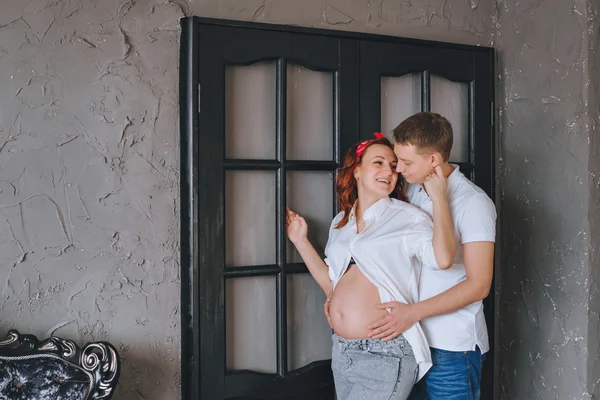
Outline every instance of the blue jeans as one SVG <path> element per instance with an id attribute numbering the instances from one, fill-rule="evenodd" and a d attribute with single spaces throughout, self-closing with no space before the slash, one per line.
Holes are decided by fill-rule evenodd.
<path id="1" fill-rule="evenodd" d="M 431 348 L 431 352 L 433 365 L 424 378 L 419 381 L 412 390 L 409 400 L 480 400 L 480 387 L 482 366 L 485 356 L 481 354 L 480 350 L 457 352 Z"/>
<path id="2" fill-rule="evenodd" d="M 334 334 L 333 337 L 332 366 L 337 398 L 339 400 L 406 400 L 410 394 L 418 373 L 418 367 L 411 346 L 402 335 L 386 342 L 376 339 L 349 340 Z"/>

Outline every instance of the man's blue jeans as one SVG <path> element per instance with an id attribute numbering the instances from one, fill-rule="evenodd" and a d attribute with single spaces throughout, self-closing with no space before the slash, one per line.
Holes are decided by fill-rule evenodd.
<path id="1" fill-rule="evenodd" d="M 480 350 L 457 352 L 431 348 L 431 352 L 433 365 L 424 378 L 419 381 L 414 387 L 408 400 L 480 400 L 480 387 L 482 366 L 485 356 L 481 354 Z"/>

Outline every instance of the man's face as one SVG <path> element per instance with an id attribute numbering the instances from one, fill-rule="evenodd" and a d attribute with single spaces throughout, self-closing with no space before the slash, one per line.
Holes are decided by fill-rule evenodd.
<path id="1" fill-rule="evenodd" d="M 396 170 L 398 173 L 402 174 L 408 183 L 419 184 L 424 183 L 426 177 L 433 172 L 435 166 L 432 155 L 433 153 L 421 149 L 420 154 L 414 145 L 409 144 L 405 145 L 396 143 L 394 145 L 394 152 L 398 158 L 398 162 Z"/>

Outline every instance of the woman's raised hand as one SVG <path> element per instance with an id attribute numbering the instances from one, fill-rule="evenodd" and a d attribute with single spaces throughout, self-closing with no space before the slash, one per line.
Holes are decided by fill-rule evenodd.
<path id="1" fill-rule="evenodd" d="M 295 244 L 307 238 L 307 234 L 308 230 L 307 224 L 303 217 L 292 211 L 286 206 L 286 229 L 287 235 L 291 242 Z"/>

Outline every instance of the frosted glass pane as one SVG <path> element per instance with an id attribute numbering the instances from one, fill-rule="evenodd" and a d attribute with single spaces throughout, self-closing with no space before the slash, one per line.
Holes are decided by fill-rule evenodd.
<path id="1" fill-rule="evenodd" d="M 307 222 L 309 238 L 316 249 L 322 255 L 327 241 L 330 224 L 333 217 L 334 195 L 334 190 L 333 173 L 329 172 L 297 171 L 287 173 L 287 205 L 291 209 L 304 217 Z M 287 239 L 287 262 L 302 262 L 302 259 L 291 242 Z"/>
<path id="2" fill-rule="evenodd" d="M 332 72 L 318 72 L 296 65 L 288 64 L 287 71 L 287 129 L 286 142 L 288 159 L 299 160 L 333 160 L 333 145 L 334 77 Z"/>
<path id="3" fill-rule="evenodd" d="M 239 266 L 273 264 L 276 262 L 276 232 L 275 207 L 276 197 L 275 190 L 276 178 L 274 172 L 266 171 L 226 171 L 225 215 L 226 257 L 226 266 Z"/>
<path id="4" fill-rule="evenodd" d="M 276 68 L 274 62 L 265 62 L 244 66 L 227 66 L 225 80 L 226 93 L 225 104 L 226 158 L 255 159 L 274 159 L 276 146 Z M 211 101 L 211 99 L 203 99 L 203 101 Z"/>
<path id="5" fill-rule="evenodd" d="M 288 368 L 294 370 L 309 364 L 314 361 L 331 359 L 331 337 L 332 331 L 328 324 L 323 311 L 323 306 L 326 296 L 309 273 L 288 275 L 288 355 Z"/>
<path id="6" fill-rule="evenodd" d="M 392 130 L 397 126 L 405 119 L 421 110 L 421 74 L 416 73 L 400 76 L 402 77 L 381 77 L 381 131 L 388 139 L 393 140 Z"/>
<path id="7" fill-rule="evenodd" d="M 445 117 L 452 125 L 454 137 L 453 147 L 451 153 L 450 160 L 456 162 L 469 162 L 469 128 L 468 117 L 469 113 L 468 92 L 468 84 L 463 82 L 453 82 L 440 76 L 432 75 L 430 80 L 431 90 L 431 111 L 438 113 Z"/>
<path id="8" fill-rule="evenodd" d="M 226 281 L 226 366 L 228 370 L 248 369 L 257 372 L 272 373 L 276 372 L 276 286 L 275 277 L 232 278 Z"/>

